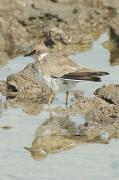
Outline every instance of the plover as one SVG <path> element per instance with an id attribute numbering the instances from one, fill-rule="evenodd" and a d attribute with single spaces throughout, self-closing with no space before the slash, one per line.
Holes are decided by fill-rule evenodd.
<path id="1" fill-rule="evenodd" d="M 52 91 L 62 91 L 62 90 L 66 92 L 66 105 L 68 100 L 68 95 L 69 91 L 73 86 L 74 88 L 75 83 L 81 81 L 92 81 L 97 82 L 101 81 L 100 75 L 101 76 L 108 75 L 108 73 L 107 72 L 92 70 L 76 64 L 73 60 L 70 59 L 66 56 L 56 53 L 49 53 L 49 51 L 45 45 L 44 44 L 40 44 L 40 45 L 34 47 L 32 51 L 24 56 L 32 56 L 36 60 L 34 66 L 36 70 L 37 78 L 41 81 L 48 85 L 51 90 L 51 95 L 49 101 L 50 104 L 52 97 Z"/>

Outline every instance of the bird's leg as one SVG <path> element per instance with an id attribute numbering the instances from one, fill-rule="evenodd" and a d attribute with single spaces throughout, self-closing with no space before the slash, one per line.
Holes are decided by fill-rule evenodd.
<path id="1" fill-rule="evenodd" d="M 66 97 L 65 102 L 67 108 L 68 102 L 69 91 L 66 91 Z"/>
<path id="2" fill-rule="evenodd" d="M 51 107 L 51 105 L 50 107 L 53 95 L 52 89 L 51 88 L 50 93 L 48 103 L 50 115 L 51 117 L 51 110 L 52 112 Z"/>
<path id="3" fill-rule="evenodd" d="M 48 105 L 50 105 L 52 100 L 53 95 L 52 88 L 50 91 L 49 101 L 48 99 Z"/>

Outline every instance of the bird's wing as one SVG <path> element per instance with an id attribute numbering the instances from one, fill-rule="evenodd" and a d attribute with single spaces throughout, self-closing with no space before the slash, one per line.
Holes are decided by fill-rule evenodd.
<path id="1" fill-rule="evenodd" d="M 46 75 L 54 76 L 56 77 L 60 77 L 68 73 L 75 72 L 77 70 L 78 66 L 77 64 L 72 61 L 71 61 L 66 57 L 61 55 L 55 54 L 57 55 L 53 54 L 51 54 L 45 57 L 44 58 L 40 63 L 39 61 L 40 65 L 40 68 L 42 72 Z"/>
<path id="2" fill-rule="evenodd" d="M 81 71 L 77 70 L 77 71 L 63 75 L 61 78 L 65 79 L 76 80 L 81 80 L 96 81 L 100 81 L 101 80 L 100 76 L 108 75 L 108 73 L 107 72 L 99 71 Z"/>
<path id="3" fill-rule="evenodd" d="M 100 81 L 100 77 L 98 76 L 102 76 L 108 74 L 108 73 L 100 71 L 98 71 L 86 68 L 82 66 L 77 65 L 75 62 L 64 56 L 56 54 L 51 54 L 47 56 L 40 62 L 40 69 L 43 73 L 44 74 L 52 77 L 55 78 L 69 79 L 76 80 L 85 80 L 96 81 Z"/>

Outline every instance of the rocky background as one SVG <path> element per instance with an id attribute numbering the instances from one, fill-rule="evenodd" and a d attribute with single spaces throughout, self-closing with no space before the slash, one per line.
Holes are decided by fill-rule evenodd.
<path id="1" fill-rule="evenodd" d="M 47 0 L 20 0 L 1 0 L 0 3 L 0 47 L 1 63 L 5 64 L 5 60 L 7 61 L 8 57 L 12 58 L 13 57 L 21 53 L 21 49 L 25 46 L 31 45 L 43 41 L 50 49 L 57 51 L 57 50 L 66 53 L 71 54 L 76 51 L 83 50 L 90 48 L 93 41 L 95 39 L 104 31 L 108 29 L 112 32 L 111 30 L 114 29 L 114 33 L 118 34 L 119 30 L 118 21 L 118 13 L 119 3 L 117 0 L 113 0 L 113 4 L 110 0 Z"/>

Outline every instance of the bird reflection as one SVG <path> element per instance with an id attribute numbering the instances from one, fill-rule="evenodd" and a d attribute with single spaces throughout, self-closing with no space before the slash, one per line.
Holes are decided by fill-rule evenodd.
<path id="1" fill-rule="evenodd" d="M 56 116 L 52 117 L 49 117 L 36 131 L 35 138 L 32 143 L 32 147 L 28 148 L 29 147 L 25 147 L 26 150 L 30 151 L 32 158 L 36 160 L 41 160 L 45 158 L 50 153 L 54 153 L 64 151 L 76 146 L 81 141 L 80 138 L 80 130 L 78 125 L 74 122 L 72 120 L 69 116 Z"/>
<path id="2" fill-rule="evenodd" d="M 108 131 L 100 130 L 100 126 L 95 126 L 93 121 L 80 121 L 83 120 L 79 118 L 82 116 L 78 116 L 79 120 L 79 123 L 74 121 L 73 116 L 72 118 L 66 115 L 57 116 L 59 115 L 55 116 L 50 116 L 44 123 L 40 125 L 36 131 L 35 136 L 35 137 L 32 143 L 32 147 L 26 147 L 24 148 L 30 152 L 33 159 L 37 160 L 41 160 L 47 157 L 49 153 L 55 153 L 60 152 L 71 149 L 72 148 L 80 144 L 92 142 L 90 143 L 108 143 L 110 138 Z"/>

